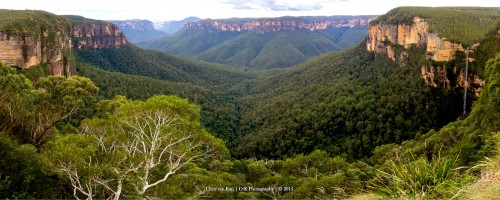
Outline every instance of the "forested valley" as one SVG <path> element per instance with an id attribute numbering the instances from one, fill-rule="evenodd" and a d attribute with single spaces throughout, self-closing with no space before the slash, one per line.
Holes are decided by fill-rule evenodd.
<path id="1" fill-rule="evenodd" d="M 83 198 L 90 199 L 157 198 L 174 199 L 208 198 L 219 199 L 443 199 L 495 199 L 498 194 L 500 166 L 500 34 L 500 10 L 492 8 L 423 8 L 410 7 L 394 9 L 371 23 L 410 24 L 416 15 L 429 20 L 429 29 L 468 47 L 480 43 L 470 54 L 457 50 L 454 59 L 445 62 L 429 59 L 429 52 L 417 45 L 406 46 L 383 41 L 398 55 L 393 59 L 387 54 L 367 50 L 367 40 L 346 50 L 318 56 L 291 68 L 273 69 L 237 67 L 177 57 L 127 44 L 116 48 L 74 48 L 69 59 L 76 64 L 76 74 L 69 77 L 51 76 L 45 63 L 28 69 L 0 63 L 0 198 L 43 199 Z M 464 88 L 456 82 L 466 63 L 466 55 L 471 57 L 467 64 L 470 73 L 484 80 L 484 86 L 472 86 L 468 89 L 465 116 L 463 109 Z M 447 73 L 448 85 L 430 86 L 423 77 L 422 66 L 442 66 Z M 61 18 L 43 13 L 20 13 L 13 30 L 23 29 L 26 16 L 34 15 L 48 21 Z M 464 28 L 454 24 L 464 21 L 475 27 L 488 27 L 458 37 L 454 28 Z M 8 22 L 2 22 L 0 28 L 12 30 Z M 45 25 L 40 22 L 39 29 L 43 31 Z M 454 14 L 445 14 L 456 11 L 463 19 Z M 479 94 L 472 87 L 481 87 Z"/>

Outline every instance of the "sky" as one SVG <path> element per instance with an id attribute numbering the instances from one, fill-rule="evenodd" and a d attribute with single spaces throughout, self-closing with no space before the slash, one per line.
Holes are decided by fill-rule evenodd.
<path id="1" fill-rule="evenodd" d="M 67 14 L 80 15 L 89 18 L 105 20 L 147 19 L 155 22 L 159 22 L 173 20 L 180 20 L 192 16 L 216 19 L 236 17 L 240 18 L 249 17 L 309 16 L 354 15 L 381 15 L 394 8 L 401 6 L 428 6 L 432 7 L 443 6 L 469 6 L 492 7 L 500 7 L 500 0 L 1 0 L 0 9 L 15 9 L 22 10 L 26 9 L 39 10 L 43 10 L 61 15 Z"/>

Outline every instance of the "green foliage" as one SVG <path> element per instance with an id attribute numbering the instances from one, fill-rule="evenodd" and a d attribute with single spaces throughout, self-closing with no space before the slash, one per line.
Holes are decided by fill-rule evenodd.
<path id="1" fill-rule="evenodd" d="M 100 96 L 104 99 L 110 99 L 118 95 L 122 95 L 132 99 L 136 99 L 145 100 L 151 96 L 164 94 L 165 95 L 175 95 L 184 98 L 188 98 L 192 102 L 199 104 L 203 104 L 203 102 L 209 101 L 213 98 L 215 98 L 212 91 L 204 87 L 194 85 L 189 83 L 171 82 L 151 78 L 143 76 L 133 75 L 116 72 L 111 72 L 87 65 L 80 65 L 77 69 L 79 75 L 90 78 L 100 89 Z"/>
<path id="2" fill-rule="evenodd" d="M 322 56 L 286 71 L 266 77 L 253 85 L 250 95 L 243 97 L 241 105 L 241 117 L 237 140 L 229 144 L 236 156 L 246 157 L 251 156 L 278 158 L 285 156 L 291 156 L 320 149 L 336 155 L 346 154 L 353 158 L 359 158 L 370 156 L 374 147 L 389 143 L 401 143 L 433 128 L 440 127 L 453 120 L 460 114 L 460 91 L 447 91 L 425 87 L 420 76 L 420 68 L 425 62 L 425 52 L 416 48 L 410 49 L 411 59 L 407 67 L 402 68 L 384 56 L 378 56 L 366 51 L 362 44 L 355 48 L 339 53 Z"/>
<path id="3" fill-rule="evenodd" d="M 375 163 L 387 162 L 387 168 L 378 175 L 378 182 L 383 184 L 375 187 L 386 194 L 413 198 L 427 196 L 434 198 L 450 198 L 456 195 L 459 189 L 472 181 L 470 172 L 463 173 L 463 170 L 452 170 L 460 166 L 473 166 L 485 157 L 498 155 L 497 146 L 497 141 L 494 136 L 500 129 L 498 103 L 500 74 L 500 53 L 495 58 L 491 59 L 486 66 L 485 73 L 487 83 L 479 98 L 474 104 L 472 110 L 465 120 L 448 124 L 438 131 L 432 130 L 415 140 L 406 141 L 400 145 L 388 145 L 378 148 L 373 159 Z M 402 158 L 408 159 L 415 155 L 424 156 L 433 160 L 422 158 L 411 162 L 391 159 L 394 155 L 398 155 Z"/>
<path id="4" fill-rule="evenodd" d="M 2 19 L 0 23 L 0 31 L 10 33 L 24 34 L 24 32 L 30 33 L 34 35 L 40 35 L 42 31 L 50 29 L 53 30 L 63 30 L 69 32 L 70 28 L 70 24 L 69 21 L 62 17 L 44 11 L 32 10 L 10 10 L 0 9 L 0 18 Z"/>
<path id="5" fill-rule="evenodd" d="M 400 158 L 388 161 L 384 169 L 378 172 L 375 181 L 374 190 L 381 192 L 384 195 L 392 198 L 396 197 L 411 198 L 450 198 L 451 196 L 448 197 L 440 196 L 439 191 L 434 191 L 444 187 L 456 178 L 461 177 L 461 171 L 456 164 L 458 156 L 451 158 L 441 157 L 437 157 L 433 157 L 431 161 L 424 158 L 417 159 L 408 163 L 404 163 Z M 458 191 L 459 188 L 452 188 L 448 187 L 445 189 Z M 450 195 L 455 192 L 450 191 Z"/>
<path id="6" fill-rule="evenodd" d="M 258 68 L 262 69 L 271 68 L 279 68 L 290 67 L 304 61 L 309 58 L 328 52 L 341 50 L 343 47 L 335 43 L 340 38 L 331 38 L 326 36 L 318 31 L 314 32 L 304 31 L 284 31 L 259 34 L 250 32 L 239 35 L 218 45 L 212 47 L 192 56 L 207 61 L 232 65 L 237 66 L 247 66 L 253 68 Z M 349 28 L 335 30 L 339 32 L 346 32 Z M 356 43 L 362 40 L 367 35 L 364 35 L 356 41 Z M 167 49 L 163 51 L 170 53 Z"/>
<path id="7" fill-rule="evenodd" d="M 200 85 L 201 84 L 208 86 L 230 87 L 245 78 L 242 69 L 234 68 L 227 66 L 214 64 L 193 60 L 182 59 L 177 57 L 168 55 L 155 51 L 150 51 L 141 49 L 129 44 L 130 45 L 124 45 L 119 48 L 107 48 L 97 49 L 83 48 L 75 51 L 76 56 L 78 63 L 85 63 L 105 70 L 145 76 L 157 79 L 175 82 L 186 82 Z"/>
<path id="8" fill-rule="evenodd" d="M 235 99 L 244 93 L 244 87 L 248 80 L 255 78 L 254 72 L 246 72 L 239 68 L 213 64 L 194 60 L 188 60 L 164 54 L 159 52 L 143 50 L 132 45 L 128 45 L 115 49 L 84 49 L 76 50 L 77 60 L 81 63 L 90 63 L 89 65 L 99 68 L 129 74 L 110 73 L 103 70 L 99 70 L 84 64 L 78 68 L 79 72 L 95 81 L 98 86 L 102 87 L 101 96 L 111 98 L 115 95 L 124 95 L 133 99 L 145 99 L 155 94 L 174 94 L 189 100 L 202 106 L 202 121 L 204 125 L 212 133 L 225 139 L 229 139 L 234 136 L 234 130 L 236 130 L 238 117 L 238 103 Z M 143 75 L 147 77 L 132 76 L 127 74 Z"/>
<path id="9" fill-rule="evenodd" d="M 211 135 L 202 128 L 200 122 L 200 108 L 184 100 L 171 96 L 154 96 L 145 101 L 128 101 L 122 98 L 118 98 L 101 103 L 102 108 L 98 108 L 102 117 L 84 121 L 82 127 L 82 135 L 68 134 L 48 143 L 44 150 L 44 155 L 49 158 L 54 170 L 59 172 L 70 181 L 72 186 L 78 193 L 73 194 L 75 198 L 84 197 L 90 198 L 95 197 L 102 198 L 108 196 L 120 198 L 124 195 L 142 197 L 150 195 L 148 191 L 165 181 L 184 166 L 193 162 L 201 162 L 206 159 L 211 159 L 225 156 L 229 153 L 222 141 Z M 88 184 L 91 188 L 79 184 Z"/>
<path id="10" fill-rule="evenodd" d="M 60 16 L 63 17 L 70 21 L 71 21 L 72 24 L 107 24 L 109 23 L 105 21 L 92 19 L 86 18 L 82 16 L 74 15 L 64 15 Z"/>
<path id="11" fill-rule="evenodd" d="M 49 75 L 48 66 L 47 64 L 40 64 L 40 65 L 29 67 L 31 68 L 23 69 L 22 68 L 21 73 L 27 77 L 29 79 L 33 81 L 35 81 L 43 77 L 45 77 Z"/>
<path id="12" fill-rule="evenodd" d="M 18 198 L 22 199 L 42 197 L 47 198 L 61 198 L 67 194 L 63 182 L 59 181 L 56 177 L 46 171 L 46 168 L 43 162 L 43 157 L 37 153 L 37 149 L 33 146 L 28 144 L 20 145 L 14 140 L 0 132 L 0 198 Z"/>
<path id="13" fill-rule="evenodd" d="M 42 78 L 33 84 L 23 74 L 18 74 L 9 66 L 0 64 L 2 74 L 0 74 L 0 88 L 3 92 L 0 96 L 0 102 L 2 102 L 0 109 L 0 116 L 4 119 L 0 125 L 1 131 L 8 133 L 15 137 L 21 141 L 30 143 L 34 145 L 39 145 L 45 142 L 48 136 L 57 131 L 54 129 L 57 124 L 61 123 L 78 113 L 82 109 L 92 104 L 99 89 L 89 79 L 76 76 L 71 79 L 59 76 L 50 76 Z"/>
<path id="14" fill-rule="evenodd" d="M 244 32 L 212 30 L 186 30 L 180 31 L 176 34 L 155 40 L 139 43 L 138 45 L 145 48 L 159 50 L 171 54 L 192 57 L 206 61 L 232 65 L 235 66 L 246 66 L 252 68 L 262 69 L 291 67 L 313 57 L 324 53 L 341 50 L 355 45 L 364 39 L 367 34 L 366 27 L 349 27 L 333 28 L 326 30 L 309 31 L 303 30 L 268 32 L 263 34 L 243 31 Z M 299 18 L 289 17 L 285 17 L 286 19 L 291 18 L 294 20 L 307 21 L 322 21 L 323 17 L 303 17 Z M 217 21 L 232 23 L 243 23 L 249 20 L 256 20 L 254 19 L 228 19 L 228 21 L 222 20 Z M 338 16 L 338 18 L 346 19 L 350 19 L 352 16 Z"/>
<path id="15" fill-rule="evenodd" d="M 386 23 L 387 24 L 413 24 L 413 18 L 416 16 L 424 18 L 428 21 L 430 31 L 438 34 L 442 38 L 446 38 L 451 41 L 458 42 L 467 46 L 471 46 L 475 43 L 481 41 L 493 29 L 493 25 L 500 19 L 500 9 L 496 8 L 464 7 L 439 7 L 435 8 L 429 7 L 400 7 L 394 9 L 372 21 L 372 24 Z"/>
<path id="16" fill-rule="evenodd" d="M 418 141 L 408 141 L 402 145 L 406 153 L 411 152 L 428 156 L 437 154 L 442 148 L 447 149 L 441 154 L 446 156 L 460 153 L 461 157 L 459 161 L 459 165 L 468 165 L 481 159 L 485 156 L 488 156 L 494 152 L 493 145 L 488 143 L 492 133 L 500 130 L 500 125 L 497 120 L 499 117 L 498 102 L 498 81 L 500 77 L 499 67 L 500 55 L 489 61 L 485 69 L 486 85 L 481 93 L 480 97 L 474 104 L 470 113 L 465 120 L 451 123 L 447 125 L 438 131 L 432 131 L 422 136 Z"/>

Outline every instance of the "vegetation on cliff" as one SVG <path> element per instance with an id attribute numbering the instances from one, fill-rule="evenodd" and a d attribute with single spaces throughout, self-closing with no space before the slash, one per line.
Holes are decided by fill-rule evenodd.
<path id="1" fill-rule="evenodd" d="M 416 16 L 426 19 L 428 22 L 430 31 L 438 34 L 441 38 L 445 38 L 450 41 L 457 42 L 466 46 L 471 46 L 475 43 L 481 41 L 487 35 L 494 31 L 495 25 L 500 18 L 500 8 L 459 7 L 438 7 L 434 8 L 424 7 L 400 7 L 394 9 L 372 21 L 371 24 L 375 25 L 379 23 L 394 24 L 403 24 L 410 25 L 414 23 L 413 20 Z"/>
<path id="2" fill-rule="evenodd" d="M 64 15 L 60 16 L 63 17 L 67 19 L 71 22 L 71 24 L 104 24 L 108 24 L 110 23 L 102 20 L 99 20 L 93 19 L 82 17 L 84 16 L 74 15 Z"/>
<path id="3" fill-rule="evenodd" d="M 63 30 L 69 33 L 71 28 L 69 21 L 62 17 L 53 14 L 48 12 L 35 10 L 25 10 L 21 11 L 17 10 L 10 10 L 0 9 L 0 18 L 2 19 L 0 22 L 0 31 L 3 31 L 7 33 L 21 33 L 26 32 L 30 33 L 34 35 L 40 35 L 43 31 L 50 30 Z"/>

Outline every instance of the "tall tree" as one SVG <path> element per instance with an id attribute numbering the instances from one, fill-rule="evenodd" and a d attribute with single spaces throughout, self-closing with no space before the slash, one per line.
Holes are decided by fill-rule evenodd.
<path id="1" fill-rule="evenodd" d="M 81 129 L 81 135 L 68 135 L 60 138 L 48 145 L 46 152 L 56 169 L 68 177 L 74 189 L 74 197 L 79 199 L 82 195 L 88 198 L 94 197 L 118 199 L 126 195 L 136 195 L 145 197 L 150 189 L 164 182 L 185 165 L 199 159 L 204 159 L 217 155 L 227 155 L 228 151 L 221 140 L 217 139 L 204 130 L 200 124 L 199 107 L 173 96 L 157 96 L 149 99 L 145 102 L 139 101 L 124 101 L 120 98 L 102 103 L 103 110 L 110 111 L 101 118 L 96 118 L 84 122 Z M 102 196 L 95 195 L 102 190 Z M 68 142 L 77 144 L 67 145 Z M 76 157 L 72 155 L 83 154 Z M 123 194 L 126 187 L 127 193 Z"/>

